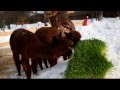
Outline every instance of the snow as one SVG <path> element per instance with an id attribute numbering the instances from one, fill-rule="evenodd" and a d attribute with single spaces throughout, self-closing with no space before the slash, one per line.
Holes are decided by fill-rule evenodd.
<path id="1" fill-rule="evenodd" d="M 3 43 L 9 41 L 10 36 L 0 36 L 0 43 Z"/>
<path id="2" fill-rule="evenodd" d="M 64 78 L 64 75 L 63 75 L 66 68 L 66 67 L 68 60 L 67 61 L 63 61 L 63 59 L 61 56 L 58 60 L 58 64 L 51 68 L 48 68 L 43 70 L 38 73 L 39 75 L 40 76 L 36 76 L 32 77 L 35 79 L 36 78 L 37 79 L 42 78 L 40 79 L 44 78 L 48 78 L 53 79 L 54 78 L 55 79 L 60 78 Z"/>
<path id="3" fill-rule="evenodd" d="M 37 28 L 45 26 L 44 25 L 44 23 L 38 22 L 37 23 L 27 24 L 19 25 L 11 24 L 10 26 L 12 30 L 14 30 L 20 28 L 24 28 L 25 29 L 30 28 L 37 27 Z"/>
<path id="4" fill-rule="evenodd" d="M 82 26 L 81 24 L 82 20 L 72 20 L 72 21 L 77 23 L 76 25 L 75 23 L 76 30 L 80 32 L 82 36 L 82 40 L 88 39 L 95 38 L 99 39 L 105 42 L 107 46 L 106 54 L 108 59 L 108 60 L 112 62 L 114 66 L 111 68 L 110 68 L 105 77 L 106 78 L 120 78 L 120 73 L 119 75 L 120 69 L 120 38 L 120 21 L 118 17 L 114 18 L 103 18 L 103 20 L 101 21 L 96 21 L 94 18 L 93 20 L 89 19 L 88 21 L 88 25 L 86 26 Z M 32 78 L 34 79 L 45 78 L 49 79 L 58 78 L 64 78 L 64 72 L 67 66 L 67 64 L 69 60 L 63 61 L 63 59 L 61 56 L 58 61 L 58 64 L 51 68 L 44 68 L 44 70 L 40 70 L 38 71 L 38 75 L 33 75 L 32 73 Z M 44 24 L 42 23 L 37 23 L 35 24 L 23 25 L 22 28 L 29 28 L 36 27 L 38 28 L 44 26 Z M 7 42 L 9 41 L 10 36 L 0 36 L 0 43 Z M 10 75 L 9 79 L 10 78 L 25 78 L 24 72 L 22 72 L 22 76 L 20 77 L 17 76 L 17 72 L 14 74 Z M 20 28 L 21 26 L 10 25 L 12 26 L 12 30 L 15 30 L 16 28 Z M 11 70 L 16 70 L 16 68 L 14 67 L 12 67 Z M 7 48 L 10 46 L 5 46 L 5 48 Z"/>

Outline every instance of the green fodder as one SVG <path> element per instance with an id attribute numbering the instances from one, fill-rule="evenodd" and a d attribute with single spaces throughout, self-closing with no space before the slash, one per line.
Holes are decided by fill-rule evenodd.
<path id="1" fill-rule="evenodd" d="M 97 39 L 88 39 L 90 40 L 85 40 L 78 42 L 79 43 L 75 46 L 74 50 L 74 54 L 72 58 L 68 63 L 65 73 L 65 78 L 80 79 L 91 79 L 100 78 L 104 78 L 105 75 L 108 70 L 112 65 L 112 63 L 107 60 L 105 52 L 106 48 L 106 44 L 102 41 Z"/>

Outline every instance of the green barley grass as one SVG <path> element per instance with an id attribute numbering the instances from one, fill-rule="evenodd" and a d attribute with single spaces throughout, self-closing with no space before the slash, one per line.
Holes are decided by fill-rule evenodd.
<path id="1" fill-rule="evenodd" d="M 112 63 L 107 60 L 105 52 L 106 50 L 106 45 L 103 41 L 96 39 L 88 39 L 90 40 L 85 40 L 79 41 L 77 45 L 76 45 L 74 49 L 74 53 L 72 58 L 68 63 L 65 73 L 65 78 L 72 79 L 93 79 L 97 78 L 101 79 L 104 78 L 109 68 L 113 66 Z"/>

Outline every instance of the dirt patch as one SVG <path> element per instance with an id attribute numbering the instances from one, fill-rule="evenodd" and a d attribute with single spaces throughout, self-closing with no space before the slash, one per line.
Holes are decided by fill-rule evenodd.
<path id="1" fill-rule="evenodd" d="M 9 46 L 9 42 L 4 42 L 6 43 L 0 43 L 0 47 L 2 47 Z"/>
<path id="2" fill-rule="evenodd" d="M 8 32 L 0 32 L 0 36 L 7 36 L 12 34 L 13 30 L 12 30 Z"/>
<path id="3" fill-rule="evenodd" d="M 0 32 L 0 36 L 7 36 L 11 35 L 14 30 L 10 30 L 9 32 Z M 34 32 L 39 28 L 34 28 L 36 27 L 32 28 L 28 28 L 26 29 L 32 32 Z"/>
<path id="4" fill-rule="evenodd" d="M 10 75 L 11 74 L 15 72 L 15 69 L 12 70 L 12 68 L 16 68 L 15 67 L 13 59 L 12 53 L 10 49 L 3 49 L 1 50 L 0 51 L 0 78 L 8 78 Z"/>

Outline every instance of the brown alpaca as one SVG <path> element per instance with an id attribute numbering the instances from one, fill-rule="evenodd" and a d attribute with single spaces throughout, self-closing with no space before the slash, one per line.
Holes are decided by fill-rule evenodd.
<path id="1" fill-rule="evenodd" d="M 66 28 L 70 31 L 75 30 L 75 27 L 71 20 L 69 18 L 67 14 L 67 11 L 44 11 L 47 17 L 48 19 L 49 17 L 50 22 L 52 27 L 55 27 L 59 29 L 64 30 Z"/>
<path id="2" fill-rule="evenodd" d="M 34 74 L 38 73 L 37 72 L 37 67 L 38 59 L 41 58 L 46 58 L 52 60 L 50 61 L 54 61 L 54 63 L 52 62 L 50 62 L 52 67 L 54 65 L 57 63 L 53 60 L 57 60 L 55 59 L 61 56 L 65 53 L 67 53 L 71 52 L 71 49 L 69 48 L 68 41 L 64 39 L 60 39 L 55 37 L 53 38 L 53 42 L 47 46 L 40 42 L 40 41 L 36 36 L 35 34 L 27 30 L 23 29 L 17 29 L 19 30 L 15 30 L 11 35 L 10 40 L 11 51 L 12 49 L 14 61 L 18 72 L 18 75 L 21 75 L 21 71 L 20 73 L 21 68 L 20 66 L 22 63 L 22 66 L 25 72 L 27 79 L 30 79 L 31 77 L 31 67 L 32 69 Z M 31 58 L 31 60 L 32 64 L 30 66 L 29 62 L 29 58 Z M 22 58 L 20 61 L 19 56 L 20 54 L 22 57 Z"/>
<path id="3" fill-rule="evenodd" d="M 53 37 L 56 36 L 57 37 L 61 37 L 62 38 L 60 34 L 59 30 L 53 27 L 41 27 L 43 28 L 38 28 L 40 29 L 36 30 L 35 34 L 41 42 L 47 45 L 51 43 L 53 41 Z M 72 31 L 69 33 L 65 33 L 66 35 L 66 37 L 64 37 L 66 40 L 70 42 L 69 45 L 71 47 L 75 46 L 80 39 L 81 37 L 80 33 L 76 31 Z M 63 58 L 64 56 L 64 60 L 68 60 L 66 59 L 70 58 L 72 52 L 68 53 L 64 53 Z M 44 64 L 45 64 L 46 68 L 48 68 L 47 61 L 46 59 L 43 59 Z M 43 68 L 41 64 L 41 61 L 42 59 L 40 59 L 40 64 L 39 64 L 41 68 L 42 70 Z"/>
<path id="4" fill-rule="evenodd" d="M 60 33 L 60 30 L 57 29 L 53 27 L 40 27 L 42 28 L 37 29 L 35 33 L 35 34 L 41 42 L 47 45 L 50 44 L 53 40 L 53 38 L 54 36 L 59 37 Z"/>
<path id="5" fill-rule="evenodd" d="M 71 31 L 68 33 L 64 33 L 66 34 L 66 38 L 65 36 L 64 39 L 71 40 L 73 43 L 72 47 L 75 47 L 77 43 L 81 40 L 81 34 L 77 31 L 73 30 L 75 31 Z M 67 60 L 65 59 L 70 58 L 70 55 L 63 55 L 64 60 Z"/>
<path id="6" fill-rule="evenodd" d="M 53 38 L 56 37 L 62 37 L 60 35 L 60 31 L 57 29 L 53 27 L 41 27 L 43 28 L 38 28 L 40 29 L 36 30 L 35 34 L 41 42 L 45 44 L 46 46 L 53 42 Z M 48 60 L 45 59 L 47 58 L 43 58 L 43 61 L 47 69 L 48 67 L 47 60 L 50 64 L 52 61 Z M 72 53 L 73 52 L 68 52 L 70 53 L 64 53 L 63 55 L 64 57 L 69 55 L 70 57 Z M 72 45 L 72 41 L 71 40 L 67 40 L 69 43 L 70 48 Z M 41 57 L 39 65 L 41 68 L 42 70 L 43 68 L 41 63 L 42 59 Z M 58 62 L 56 62 L 58 58 L 55 60 L 54 60 L 56 64 Z M 51 63 L 50 66 L 52 67 Z M 66 59 L 66 58 L 65 57 L 65 59 Z"/>
<path id="7" fill-rule="evenodd" d="M 68 39 L 72 41 L 73 43 L 73 47 L 75 47 L 77 43 L 81 40 L 81 34 L 77 31 L 70 31 L 69 33 L 65 33 L 66 35 L 67 36 L 63 38 Z"/>

